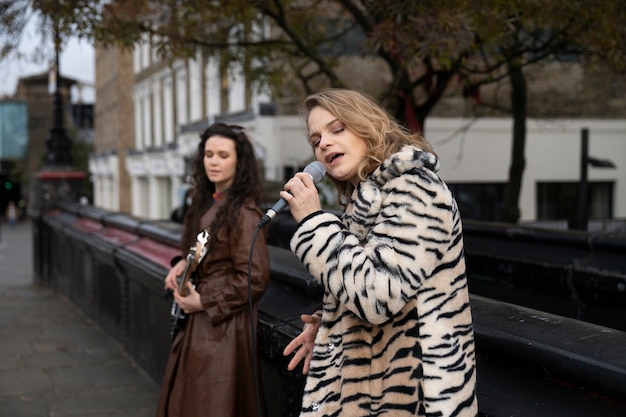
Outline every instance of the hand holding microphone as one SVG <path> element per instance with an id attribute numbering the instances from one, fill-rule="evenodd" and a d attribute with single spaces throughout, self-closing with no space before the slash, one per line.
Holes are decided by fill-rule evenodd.
<path id="1" fill-rule="evenodd" d="M 320 161 L 315 161 L 310 163 L 304 168 L 303 172 L 308 174 L 314 183 L 317 183 L 321 181 L 326 172 L 324 165 Z M 282 198 L 274 204 L 266 213 L 261 220 L 258 226 L 258 228 L 264 227 L 266 225 L 275 217 L 277 213 L 289 205 L 287 201 L 283 198 Z"/>

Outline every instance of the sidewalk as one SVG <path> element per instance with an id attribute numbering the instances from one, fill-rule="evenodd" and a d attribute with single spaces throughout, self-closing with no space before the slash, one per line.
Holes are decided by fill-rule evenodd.
<path id="1" fill-rule="evenodd" d="M 47 288 L 35 286 L 32 271 L 32 237 L 30 221 L 20 222 L 14 230 L 5 222 L 0 225 L 0 416 L 31 417 L 152 417 L 155 413 L 159 387 L 148 375 L 139 368 L 118 343 L 84 315 L 65 297 Z"/>

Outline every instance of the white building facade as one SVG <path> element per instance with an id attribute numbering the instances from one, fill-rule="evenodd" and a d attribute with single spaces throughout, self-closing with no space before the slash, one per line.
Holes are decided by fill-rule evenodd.
<path id="1" fill-rule="evenodd" d="M 134 112 L 134 148 L 128 149 L 123 168 L 116 153 L 103 153 L 91 157 L 90 168 L 94 184 L 94 205 L 114 210 L 118 207 L 119 169 L 126 169 L 130 177 L 131 215 L 149 219 L 168 219 L 172 210 L 181 205 L 181 198 L 187 186 L 188 163 L 196 149 L 200 133 L 215 120 L 243 126 L 252 140 L 264 170 L 266 181 L 284 182 L 290 173 L 305 166 L 313 157 L 306 139 L 304 121 L 298 116 L 278 116 L 262 109 L 271 108 L 271 97 L 253 92 L 235 71 L 222 75 L 217 58 L 200 56 L 163 65 L 147 43 L 134 51 L 133 68 L 135 82 L 132 92 Z M 611 160 L 615 168 L 599 169 L 589 166 L 588 175 L 591 194 L 591 218 L 626 218 L 626 119 L 581 119 L 528 119 L 525 155 L 526 163 L 519 202 L 522 222 L 571 216 L 572 199 L 580 179 L 581 129 L 589 129 L 589 156 Z M 497 216 L 511 161 L 512 135 L 512 121 L 507 118 L 486 118 L 474 120 L 430 117 L 426 120 L 425 136 L 433 145 L 441 161 L 441 176 L 451 185 L 462 208 L 474 219 L 492 219 Z"/>
<path id="2" fill-rule="evenodd" d="M 609 168 L 586 167 L 590 194 L 590 217 L 600 220 L 626 219 L 626 120 L 572 119 L 527 119 L 525 155 L 525 165 L 519 202 L 522 222 L 557 219 L 567 221 L 563 212 L 577 213 L 576 200 L 581 174 L 581 146 L 583 129 L 588 130 L 588 154 L 594 158 L 610 161 L 615 167 Z M 473 120 L 443 118 L 429 118 L 426 122 L 425 135 L 434 147 L 441 161 L 440 176 L 457 191 L 456 197 L 462 208 L 466 198 L 461 191 L 464 185 L 476 188 L 486 188 L 496 186 L 502 191 L 507 182 L 511 160 L 512 138 L 512 120 L 503 118 L 489 118 Z M 484 197 L 475 201 L 489 209 L 489 196 L 484 193 L 475 193 Z M 472 209 L 466 207 L 466 215 Z M 554 214 L 561 209 L 562 215 Z"/>

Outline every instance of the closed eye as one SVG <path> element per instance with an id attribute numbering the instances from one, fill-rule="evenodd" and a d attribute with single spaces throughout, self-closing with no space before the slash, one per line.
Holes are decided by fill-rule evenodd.
<path id="1" fill-rule="evenodd" d="M 321 137 L 318 135 L 312 135 L 309 139 L 312 147 L 315 148 L 318 146 L 321 141 Z"/>
<path id="2" fill-rule="evenodd" d="M 337 134 L 341 134 L 345 129 L 345 124 L 339 120 L 335 119 L 328 126 L 331 133 L 337 135 Z"/>

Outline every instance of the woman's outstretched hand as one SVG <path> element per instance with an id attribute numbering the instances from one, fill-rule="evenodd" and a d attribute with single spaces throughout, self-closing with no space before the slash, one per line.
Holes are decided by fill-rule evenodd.
<path id="1" fill-rule="evenodd" d="M 315 339 L 321 323 L 320 317 L 313 315 L 301 314 L 301 319 L 305 324 L 302 333 L 293 339 L 285 348 L 282 355 L 287 356 L 296 351 L 288 366 L 288 370 L 293 370 L 300 362 L 304 360 L 303 369 L 303 374 L 307 374 L 308 372 L 313 353 L 313 349 L 315 344 Z"/>

